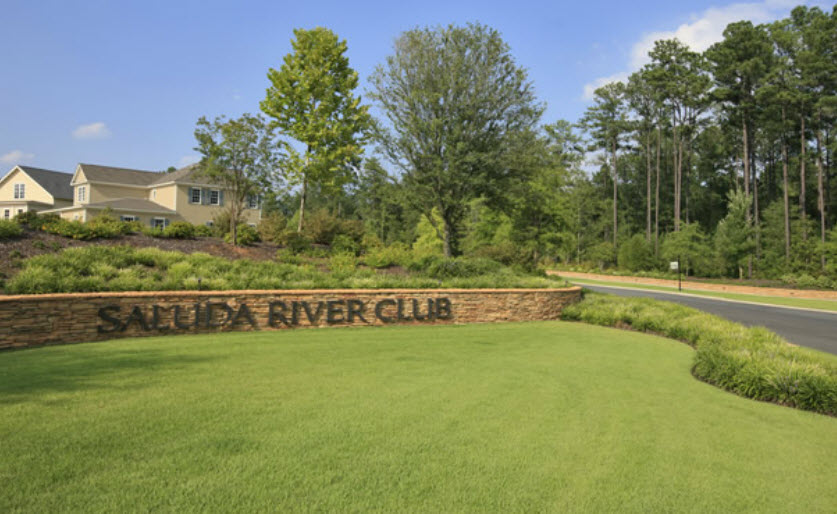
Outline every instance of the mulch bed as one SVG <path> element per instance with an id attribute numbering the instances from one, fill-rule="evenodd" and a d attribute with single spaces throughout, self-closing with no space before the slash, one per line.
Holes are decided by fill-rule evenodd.
<path id="1" fill-rule="evenodd" d="M 203 252 L 215 256 L 230 259 L 273 260 L 279 245 L 263 242 L 246 247 L 235 247 L 218 238 L 210 237 L 201 237 L 189 240 L 156 238 L 140 234 L 129 235 L 113 239 L 102 239 L 86 241 L 75 240 L 61 236 L 37 231 L 27 231 L 22 237 L 10 240 L 0 241 L 0 279 L 12 277 L 19 269 L 20 263 L 23 259 L 42 254 L 58 252 L 65 248 L 94 245 L 107 246 L 126 245 L 138 248 L 154 247 L 169 251 L 179 251 L 185 253 Z"/>

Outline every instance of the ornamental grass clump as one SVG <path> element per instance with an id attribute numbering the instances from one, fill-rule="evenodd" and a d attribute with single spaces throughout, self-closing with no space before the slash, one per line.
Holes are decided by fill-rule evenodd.
<path id="1" fill-rule="evenodd" d="M 766 401 L 831 415 L 837 414 L 837 357 L 807 349 L 793 346 L 776 334 L 762 327 L 749 328 L 698 310 L 673 303 L 643 298 L 628 298 L 588 293 L 583 301 L 566 307 L 561 315 L 563 319 L 607 326 L 626 327 L 641 331 L 656 333 L 686 342 L 696 349 L 692 372 L 698 378 L 723 389 L 748 398 Z"/>

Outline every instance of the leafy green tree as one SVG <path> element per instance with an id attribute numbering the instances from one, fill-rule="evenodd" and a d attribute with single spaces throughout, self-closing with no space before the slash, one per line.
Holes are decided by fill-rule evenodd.
<path id="1" fill-rule="evenodd" d="M 245 114 L 238 118 L 229 120 L 222 116 L 210 121 L 203 117 L 198 120 L 195 135 L 198 145 L 195 149 L 201 153 L 202 159 L 197 165 L 199 174 L 224 187 L 226 191 L 226 200 L 229 204 L 229 218 L 233 244 L 238 244 L 238 227 L 245 204 L 250 196 L 260 195 L 269 185 L 274 177 L 275 167 L 279 157 L 273 132 L 261 117 Z"/>
<path id="2" fill-rule="evenodd" d="M 416 29 L 405 32 L 395 42 L 394 52 L 374 73 L 371 79 L 374 98 L 389 123 L 378 127 L 377 138 L 388 157 L 401 168 L 408 199 L 433 225 L 444 242 L 444 254 L 449 256 L 458 254 L 463 220 L 470 200 L 483 196 L 492 201 L 504 200 L 509 183 L 525 175 L 525 170 L 514 169 L 510 156 L 521 132 L 532 130 L 541 115 L 542 107 L 536 103 L 533 89 L 524 69 L 516 65 L 507 45 L 496 30 L 476 23 L 463 27 L 451 26 L 432 29 Z M 435 208 L 442 222 L 436 224 L 431 213 Z"/>
<path id="3" fill-rule="evenodd" d="M 653 248 L 649 242 L 641 234 L 636 234 L 620 245 L 618 252 L 618 263 L 619 267 L 632 271 L 639 271 L 653 269 L 655 262 Z"/>
<path id="4" fill-rule="evenodd" d="M 617 158 L 621 140 L 628 130 L 626 95 L 626 85 L 620 82 L 614 82 L 594 90 L 594 105 L 588 108 L 581 121 L 582 126 L 591 134 L 597 146 L 605 152 L 610 152 L 611 157 L 609 166 L 613 184 L 613 200 L 612 204 L 613 230 L 613 248 L 617 247 L 618 221 L 618 188 L 619 178 Z"/>
<path id="5" fill-rule="evenodd" d="M 309 183 L 315 183 L 324 188 L 339 188 L 354 178 L 353 170 L 359 163 L 371 119 L 368 113 L 368 106 L 361 106 L 361 98 L 354 93 L 358 83 L 358 75 L 350 66 L 346 54 L 347 44 L 329 29 L 318 27 L 310 30 L 298 29 L 294 31 L 295 38 L 292 42 L 293 52 L 286 55 L 280 70 L 270 68 L 268 75 L 271 84 L 261 105 L 262 111 L 272 118 L 281 133 L 304 147 L 301 152 L 292 144 L 286 144 L 287 155 L 284 163 L 289 182 L 301 186 L 300 204 L 297 231 L 301 232 L 304 226 L 305 204 Z"/>
<path id="6" fill-rule="evenodd" d="M 675 39 L 657 41 L 649 54 L 653 62 L 645 69 L 650 84 L 660 92 L 672 124 L 672 133 L 674 172 L 674 231 L 680 230 L 684 159 L 690 151 L 690 145 L 700 116 L 708 106 L 708 96 L 711 80 L 706 71 L 705 58 L 700 54 L 690 50 L 687 46 Z"/>
<path id="7" fill-rule="evenodd" d="M 706 276 L 711 276 L 715 274 L 712 264 L 711 249 L 708 244 L 706 236 L 698 223 L 682 223 L 680 231 L 668 233 L 661 244 L 661 253 L 664 260 L 668 262 L 679 261 L 686 275 L 695 274 Z"/>
<path id="8" fill-rule="evenodd" d="M 743 277 L 743 268 L 755 247 L 752 222 L 747 213 L 752 200 L 742 191 L 731 191 L 728 195 L 728 213 L 718 226 L 715 237 L 716 250 L 723 263 L 726 270 L 737 269 L 739 278 Z"/>

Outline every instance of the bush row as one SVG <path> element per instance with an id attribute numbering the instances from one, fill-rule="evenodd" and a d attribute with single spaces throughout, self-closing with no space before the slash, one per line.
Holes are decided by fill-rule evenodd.
<path id="1" fill-rule="evenodd" d="M 565 284 L 557 278 L 522 274 L 499 264 L 480 261 L 454 260 L 452 264 L 434 260 L 406 274 L 378 273 L 371 269 L 360 269 L 357 257 L 350 253 L 335 254 L 329 259 L 329 271 L 323 271 L 313 264 L 270 261 L 230 260 L 201 253 L 187 254 L 150 248 L 137 249 L 125 246 L 90 246 L 66 249 L 59 253 L 36 256 L 23 261 L 22 269 L 5 284 L 6 292 L 14 294 L 62 292 L 154 290 L 193 290 L 199 288 L 223 290 L 239 289 L 384 288 L 428 288 L 441 287 L 464 288 L 559 287 Z"/>
<path id="2" fill-rule="evenodd" d="M 565 308 L 562 315 L 566 319 L 607 326 L 629 326 L 636 330 L 657 333 L 686 342 L 696 349 L 692 371 L 695 376 L 709 383 L 748 398 L 772 402 L 830 415 L 837 415 L 837 357 L 803 348 L 791 346 L 779 336 L 763 328 L 749 328 L 700 311 L 673 303 L 641 298 L 626 298 L 587 292 L 583 301 Z"/>

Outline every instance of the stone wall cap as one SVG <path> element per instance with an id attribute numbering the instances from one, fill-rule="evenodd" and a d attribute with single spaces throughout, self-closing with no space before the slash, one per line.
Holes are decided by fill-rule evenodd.
<path id="1" fill-rule="evenodd" d="M 489 288 L 447 289 L 443 288 L 431 289 L 301 289 L 247 290 L 171 290 L 149 291 L 120 291 L 34 294 L 16 295 L 0 295 L 0 302 L 35 302 L 39 301 L 108 298 L 188 297 L 258 295 L 262 296 L 277 295 L 368 294 L 436 294 L 454 293 L 459 294 L 495 294 L 534 293 L 550 293 L 576 291 L 581 290 L 581 286 L 571 286 L 564 288 L 503 288 L 493 289 Z"/>

